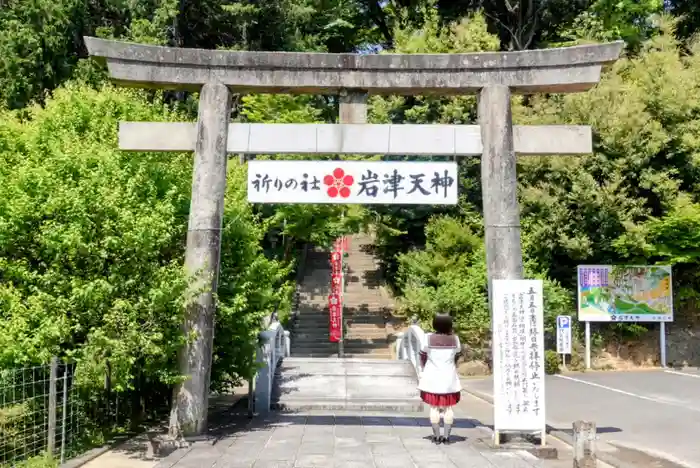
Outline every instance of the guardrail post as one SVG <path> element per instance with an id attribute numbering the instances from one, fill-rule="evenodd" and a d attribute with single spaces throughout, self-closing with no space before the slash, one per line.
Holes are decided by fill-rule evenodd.
<path id="1" fill-rule="evenodd" d="M 573 423 L 573 468 L 595 468 L 597 465 L 596 446 L 595 442 L 596 438 L 596 426 L 595 422 L 583 421 L 580 420 Z"/>
<path id="2" fill-rule="evenodd" d="M 290 331 L 286 330 L 284 332 L 284 357 L 289 357 L 291 354 L 291 344 Z"/>
<path id="3" fill-rule="evenodd" d="M 279 322 L 274 321 L 267 330 L 260 333 L 260 343 L 256 355 L 256 362 L 258 366 L 258 371 L 254 378 L 254 383 L 253 397 L 249 399 L 254 401 L 254 409 L 256 413 L 263 414 L 269 412 L 271 405 L 271 401 L 274 377 L 275 377 L 277 366 L 282 359 L 290 354 L 290 339 L 289 332 L 284 330 Z M 249 395 L 251 391 L 249 388 Z"/>
<path id="4" fill-rule="evenodd" d="M 395 344 L 395 350 L 397 360 L 401 360 L 405 359 L 405 354 L 403 350 L 402 341 L 405 335 L 405 333 L 404 332 L 400 332 L 395 334 L 396 339 Z"/>
<path id="5" fill-rule="evenodd" d="M 269 343 L 263 342 L 258 351 L 257 360 L 260 365 L 255 380 L 255 384 L 254 388 L 255 396 L 254 400 L 255 404 L 255 411 L 260 414 L 263 414 L 269 412 L 271 395 L 269 390 L 270 372 L 269 360 L 270 354 Z"/>

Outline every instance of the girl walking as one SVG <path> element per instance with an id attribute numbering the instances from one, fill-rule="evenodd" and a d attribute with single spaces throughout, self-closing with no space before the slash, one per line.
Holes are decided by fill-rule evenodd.
<path id="1" fill-rule="evenodd" d="M 422 370 L 418 388 L 423 401 L 430 406 L 430 420 L 433 431 L 433 443 L 438 444 L 443 443 L 448 444 L 451 430 L 454 420 L 454 415 L 452 407 L 460 401 L 461 386 L 456 367 L 457 360 L 461 351 L 461 346 L 458 337 L 453 334 L 453 324 L 451 316 L 447 314 L 437 314 L 433 320 L 433 328 L 436 332 L 427 334 L 420 355 Z M 440 423 L 441 415 L 444 423 L 444 436 L 440 437 Z"/>

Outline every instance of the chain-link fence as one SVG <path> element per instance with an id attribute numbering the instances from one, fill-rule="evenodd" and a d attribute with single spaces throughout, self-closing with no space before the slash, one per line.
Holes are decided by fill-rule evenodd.
<path id="1" fill-rule="evenodd" d="M 80 434 L 80 414 L 77 410 L 80 405 L 76 400 L 73 390 L 73 366 L 59 363 L 55 358 L 50 365 L 35 367 L 4 370 L 0 370 L 0 467 L 15 466 L 32 458 L 52 454 L 58 460 L 62 461 L 71 454 L 71 448 L 75 441 L 76 434 Z"/>
<path id="2" fill-rule="evenodd" d="M 50 365 L 26 368 L 0 370 L 0 468 L 23 466 L 39 458 L 45 458 L 47 462 L 38 466 L 47 466 L 70 459 L 96 444 L 103 442 L 105 437 L 118 428 L 131 427 L 153 417 L 145 414 L 147 405 L 160 416 L 168 404 L 162 392 L 149 395 L 140 392 L 112 393 L 109 375 L 105 376 L 105 388 L 85 390 L 79 387 L 75 379 L 75 365 L 60 362 L 55 358 Z M 137 382 L 138 388 L 146 386 Z"/>

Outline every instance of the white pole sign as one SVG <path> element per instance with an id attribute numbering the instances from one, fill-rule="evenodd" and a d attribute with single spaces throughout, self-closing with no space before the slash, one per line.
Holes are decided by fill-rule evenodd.
<path id="1" fill-rule="evenodd" d="M 571 316 L 565 316 L 561 315 L 557 317 L 557 354 L 571 354 L 572 341 L 571 336 Z"/>
<path id="2" fill-rule="evenodd" d="M 248 201 L 252 203 L 389 204 L 420 204 L 435 205 L 456 204 L 458 200 L 458 172 L 456 162 L 403 162 L 381 161 L 322 161 L 300 160 L 254 160 L 248 162 Z"/>
<path id="3" fill-rule="evenodd" d="M 541 280 L 493 280 L 493 358 L 495 431 L 545 431 L 544 331 L 543 326 L 543 288 Z"/>

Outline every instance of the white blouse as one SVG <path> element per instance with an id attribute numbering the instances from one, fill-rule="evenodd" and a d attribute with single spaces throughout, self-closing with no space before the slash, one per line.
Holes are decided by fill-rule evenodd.
<path id="1" fill-rule="evenodd" d="M 418 387 L 420 391 L 437 394 L 449 394 L 461 391 L 461 385 L 456 366 L 455 359 L 461 350 L 459 338 L 455 335 L 444 335 L 429 333 L 426 337 L 425 341 L 422 346 L 422 351 L 427 357 L 426 363 L 421 374 Z"/>

